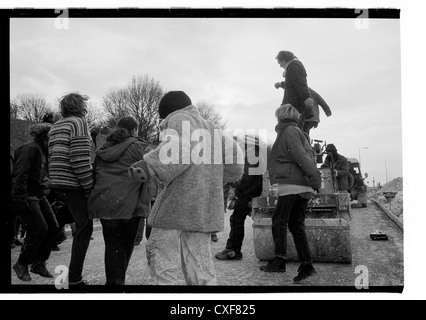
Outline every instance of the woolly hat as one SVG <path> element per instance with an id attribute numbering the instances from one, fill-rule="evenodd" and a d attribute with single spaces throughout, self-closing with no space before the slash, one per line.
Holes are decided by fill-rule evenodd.
<path id="1" fill-rule="evenodd" d="M 29 134 L 34 137 L 36 137 L 47 136 L 47 135 L 50 130 L 53 124 L 46 122 L 42 123 L 37 123 L 33 125 L 30 126 L 29 130 Z"/>
<path id="2" fill-rule="evenodd" d="M 329 153 L 337 152 L 337 150 L 334 144 L 328 144 L 326 148 L 326 152 L 331 152 Z"/>
<path id="3" fill-rule="evenodd" d="M 298 121 L 300 114 L 297 110 L 297 109 L 292 106 L 291 104 L 284 104 L 282 105 L 276 109 L 275 115 L 278 120 L 283 120 L 287 119 L 289 120 Z"/>
<path id="4" fill-rule="evenodd" d="M 133 117 L 129 116 L 125 116 L 125 117 L 120 118 L 117 123 L 117 127 L 126 129 L 130 131 L 131 131 L 137 128 L 138 127 L 138 123 Z"/>
<path id="5" fill-rule="evenodd" d="M 184 108 L 192 104 L 192 101 L 186 93 L 182 91 L 170 91 L 164 95 L 159 104 L 159 115 L 160 119 L 164 119 L 171 113 Z"/>

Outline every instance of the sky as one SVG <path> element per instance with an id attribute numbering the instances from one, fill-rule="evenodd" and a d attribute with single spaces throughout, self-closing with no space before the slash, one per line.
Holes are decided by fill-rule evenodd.
<path id="1" fill-rule="evenodd" d="M 55 99 L 70 91 L 76 91 L 88 95 L 95 104 L 100 106 L 104 95 L 109 89 L 125 86 L 132 76 L 149 74 L 166 90 L 184 90 L 194 102 L 206 102 L 214 106 L 227 122 L 229 130 L 267 129 L 269 142 L 273 142 L 276 136 L 274 129 L 276 122 L 274 114 L 283 97 L 283 89 L 274 89 L 274 83 L 283 80 L 282 71 L 275 58 L 280 50 L 292 51 L 305 65 L 308 75 L 308 85 L 315 90 L 326 100 L 333 113 L 328 119 L 320 108 L 321 121 L 317 129 L 311 130 L 311 138 L 335 144 L 339 153 L 347 157 L 361 158 L 362 171 L 370 176 L 366 181 L 370 186 L 403 176 L 402 167 L 401 72 L 400 20 L 314 19 L 285 19 L 257 18 L 252 19 L 208 18 L 173 19 L 169 18 L 95 19 L 86 18 L 63 20 L 41 18 L 11 19 L 10 56 L 11 98 L 20 93 L 40 94 L 53 103 Z"/>

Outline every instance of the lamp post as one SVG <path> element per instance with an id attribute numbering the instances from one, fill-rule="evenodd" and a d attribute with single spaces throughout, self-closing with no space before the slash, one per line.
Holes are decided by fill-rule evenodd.
<path id="1" fill-rule="evenodd" d="M 362 147 L 360 148 L 359 149 L 359 160 L 360 168 L 362 168 L 361 161 L 361 149 L 368 149 L 368 147 Z"/>

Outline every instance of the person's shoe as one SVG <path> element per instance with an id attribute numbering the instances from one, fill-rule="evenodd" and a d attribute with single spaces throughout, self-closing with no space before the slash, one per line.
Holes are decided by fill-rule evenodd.
<path id="1" fill-rule="evenodd" d="M 30 271 L 33 273 L 37 274 L 45 278 L 53 278 L 53 275 L 47 270 L 45 261 L 39 261 L 35 263 L 32 266 Z"/>
<path id="2" fill-rule="evenodd" d="M 218 238 L 216 233 L 212 233 L 211 236 L 211 241 L 216 242 L 218 241 Z"/>
<path id="3" fill-rule="evenodd" d="M 13 268 L 16 273 L 18 278 L 23 281 L 26 282 L 28 282 L 32 280 L 28 270 L 28 266 L 23 264 L 21 264 L 18 260 L 13 266 Z"/>
<path id="4" fill-rule="evenodd" d="M 244 257 L 243 256 L 241 252 L 235 252 L 234 250 L 226 249 L 215 255 L 216 259 L 221 260 L 240 260 Z"/>
<path id="5" fill-rule="evenodd" d="M 260 269 L 261 271 L 268 272 L 282 272 L 280 273 L 286 272 L 286 260 L 279 258 L 275 257 L 270 264 L 269 262 L 266 266 L 261 266 Z"/>
<path id="6" fill-rule="evenodd" d="M 58 245 L 56 245 L 52 247 L 52 251 L 56 252 L 60 251 L 60 249 Z"/>
<path id="7" fill-rule="evenodd" d="M 22 246 L 23 244 L 19 239 L 15 238 L 13 242 L 14 242 L 15 246 Z"/>
<path id="8" fill-rule="evenodd" d="M 261 271 L 262 270 L 263 271 L 266 267 L 271 265 L 275 259 L 274 257 L 271 261 L 270 259 L 266 265 L 263 265 L 259 267 Z"/>
<path id="9" fill-rule="evenodd" d="M 303 264 L 299 267 L 298 271 L 298 275 L 293 279 L 294 283 L 298 283 L 315 274 L 316 274 L 316 271 L 312 264 Z"/>

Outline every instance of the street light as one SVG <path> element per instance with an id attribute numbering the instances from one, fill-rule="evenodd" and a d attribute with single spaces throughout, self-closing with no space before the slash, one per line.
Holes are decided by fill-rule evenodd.
<path id="1" fill-rule="evenodd" d="M 361 163 L 361 149 L 368 149 L 368 147 L 362 147 L 360 148 L 359 149 L 359 162 L 360 168 L 362 168 Z"/>

